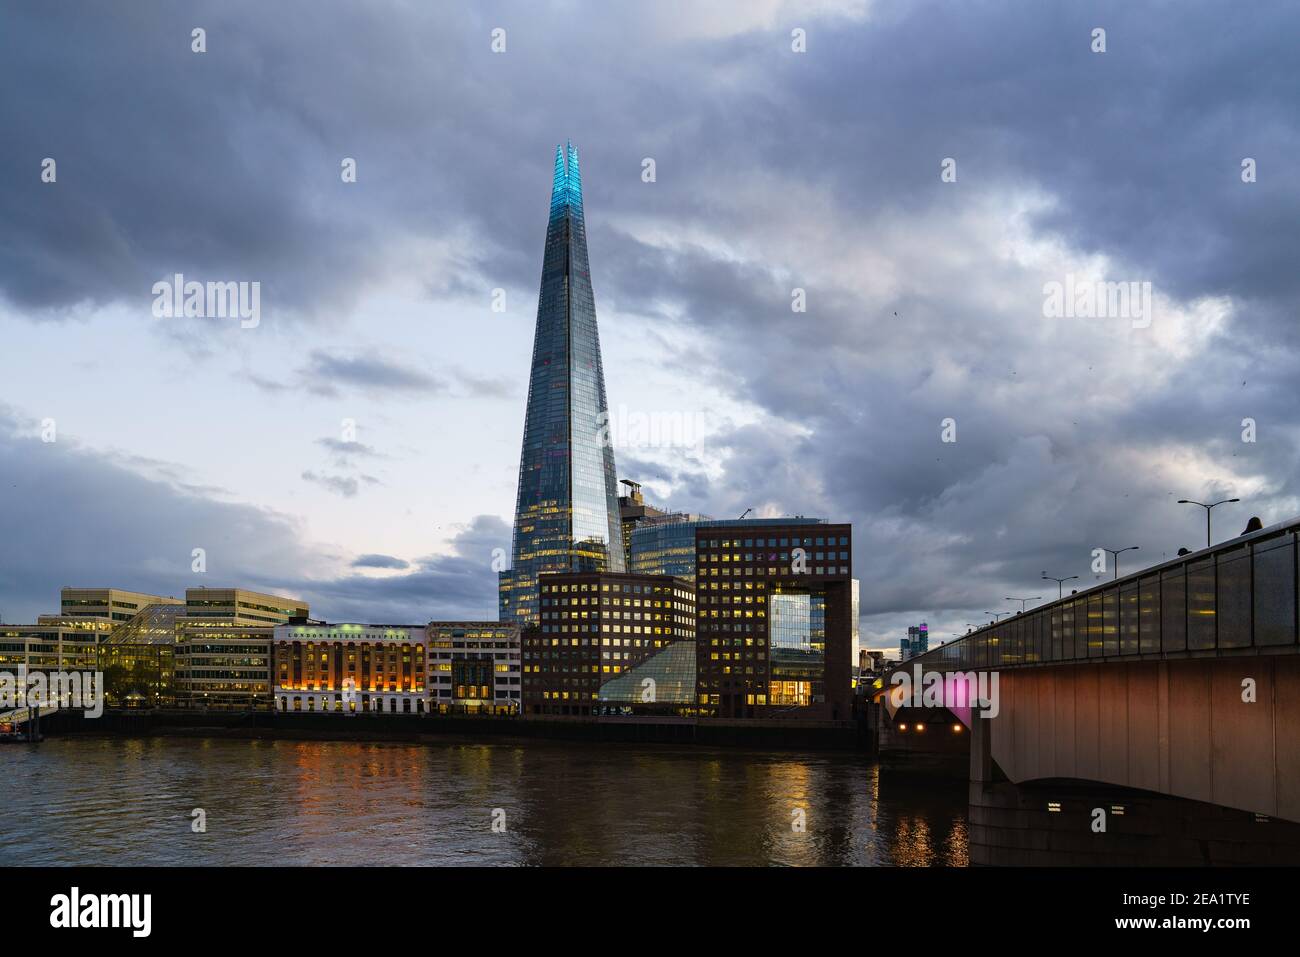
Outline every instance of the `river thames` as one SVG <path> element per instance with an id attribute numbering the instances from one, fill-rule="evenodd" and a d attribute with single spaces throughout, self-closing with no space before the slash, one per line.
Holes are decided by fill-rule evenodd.
<path id="1" fill-rule="evenodd" d="M 860 755 L 546 743 L 428 744 L 191 738 L 63 738 L 0 749 L 0 865 L 941 865 L 968 864 L 966 786 L 962 780 L 904 771 Z"/>

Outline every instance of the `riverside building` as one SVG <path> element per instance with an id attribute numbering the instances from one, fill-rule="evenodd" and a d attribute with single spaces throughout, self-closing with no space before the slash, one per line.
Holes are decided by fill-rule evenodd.
<path id="1" fill-rule="evenodd" d="M 518 714 L 521 706 L 522 678 L 520 625 L 512 622 L 464 621 L 432 621 L 426 627 L 428 666 L 429 710 L 438 713 L 473 713 Z"/>
<path id="2" fill-rule="evenodd" d="M 523 698 L 525 714 L 590 718 L 606 711 L 642 705 L 653 711 L 692 705 L 694 677 L 690 662 L 695 648 L 695 594 L 690 581 L 674 577 L 592 572 L 543 575 L 540 588 L 539 625 L 523 634 Z"/>
<path id="3" fill-rule="evenodd" d="M 332 623 L 307 619 L 274 627 L 274 661 L 276 710 L 283 712 L 385 713 L 421 714 L 427 711 L 427 638 L 425 626 L 346 623 Z"/>
<path id="4" fill-rule="evenodd" d="M 730 718 L 801 718 L 847 721 L 851 713 L 852 598 L 851 525 L 801 521 L 746 527 L 722 524 L 696 527 L 697 665 L 697 699 L 701 715 Z"/>

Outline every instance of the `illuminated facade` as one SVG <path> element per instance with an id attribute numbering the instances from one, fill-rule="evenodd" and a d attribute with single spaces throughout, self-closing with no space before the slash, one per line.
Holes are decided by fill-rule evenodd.
<path id="1" fill-rule="evenodd" d="M 685 513 L 672 513 L 641 521 L 629 530 L 629 571 L 636 574 L 670 575 L 693 580 L 695 575 L 695 527 L 703 522 L 712 521 L 703 516 Z"/>
<path id="2" fill-rule="evenodd" d="M 110 620 L 67 618 L 60 616 L 41 616 L 40 623 L 33 625 L 0 624 L 0 671 L 18 675 L 23 668 L 28 673 L 62 671 L 93 671 L 97 668 L 98 643 L 110 633 L 113 626 Z"/>
<path id="3" fill-rule="evenodd" d="M 337 623 L 308 620 L 274 627 L 274 660 L 276 709 L 282 712 L 385 713 L 423 714 L 427 709 L 427 640 L 425 626 Z"/>
<path id="4" fill-rule="evenodd" d="M 166 707 L 175 703 L 175 643 L 178 623 L 187 611 L 185 605 L 177 603 L 147 605 L 128 621 L 117 624 L 112 631 L 98 646 L 99 670 L 103 672 L 106 704 L 111 707 L 144 708 Z"/>
<path id="5" fill-rule="evenodd" d="M 243 710 L 269 709 L 273 700 L 271 675 L 273 627 L 215 623 L 208 619 L 198 622 L 182 619 L 177 622 L 175 653 L 175 682 L 177 703 L 186 707 Z"/>
<path id="6" fill-rule="evenodd" d="M 602 712 L 602 693 L 607 703 L 623 703 L 632 690 L 619 685 L 606 691 L 606 685 L 665 652 L 671 653 L 657 667 L 665 679 L 664 696 L 646 704 L 666 704 L 673 687 L 672 675 L 680 679 L 680 669 L 671 669 L 672 658 L 681 652 L 673 646 L 687 644 L 693 649 L 695 634 L 695 595 L 690 582 L 679 578 L 611 573 L 571 573 L 543 575 L 540 588 L 540 625 L 523 634 L 523 697 L 525 713 L 589 718 Z"/>
<path id="7" fill-rule="evenodd" d="M 520 466 L 511 568 L 499 574 L 499 616 L 502 621 L 537 623 L 539 575 L 549 572 L 592 571 L 624 572 L 625 564 L 613 452 L 609 436 L 608 412 L 587 249 L 578 153 L 570 143 L 566 150 L 557 146 L 550 212 L 543 263 Z"/>
<path id="8" fill-rule="evenodd" d="M 697 701 L 701 715 L 732 718 L 774 717 L 846 720 L 850 717 L 853 596 L 851 568 L 851 528 L 848 524 L 770 521 L 761 527 L 742 527 L 737 523 L 716 523 L 696 528 L 697 660 Z"/>
<path id="9" fill-rule="evenodd" d="M 695 541 L 697 528 L 706 527 L 721 529 L 760 529 L 798 524 L 814 526 L 823 523 L 821 519 L 797 517 L 718 520 L 701 515 L 686 513 L 669 513 L 643 521 L 632 530 L 630 536 L 630 571 L 639 574 L 672 575 L 694 580 L 696 571 Z"/>
<path id="10" fill-rule="evenodd" d="M 60 597 L 61 614 L 40 616 L 36 625 L 0 625 L 0 670 L 14 671 L 21 664 L 31 671 L 102 671 L 106 704 L 110 707 L 204 707 L 238 709 L 269 708 L 272 700 L 271 665 L 273 624 L 308 615 L 308 604 L 291 598 L 236 588 L 190 588 L 184 600 L 118 589 L 63 588 Z"/>
<path id="11" fill-rule="evenodd" d="M 461 621 L 433 621 L 427 626 L 428 680 L 430 710 L 439 713 L 469 712 L 518 713 L 522 702 L 520 627 L 517 623 Z"/>

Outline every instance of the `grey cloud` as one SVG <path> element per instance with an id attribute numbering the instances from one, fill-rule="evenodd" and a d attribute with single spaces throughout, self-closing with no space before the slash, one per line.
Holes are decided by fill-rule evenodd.
<path id="1" fill-rule="evenodd" d="M 352 562 L 352 567 L 361 568 L 396 569 L 400 570 L 410 568 L 410 563 L 405 560 L 392 556 L 380 554 L 365 554 L 360 556 Z"/>
<path id="2" fill-rule="evenodd" d="M 363 484 L 370 485 L 382 484 L 379 479 L 365 474 L 349 475 L 333 475 L 318 473 L 312 470 L 306 470 L 301 474 L 302 480 L 318 485 L 334 494 L 347 498 L 355 497 Z"/>
<path id="3" fill-rule="evenodd" d="M 343 440 L 330 437 L 323 437 L 316 440 L 317 444 L 321 445 L 334 454 L 336 458 L 342 461 L 347 461 L 354 457 L 377 458 L 385 457 L 371 446 L 354 440 Z"/>
<path id="4" fill-rule="evenodd" d="M 355 387 L 364 391 L 381 392 L 438 394 L 446 390 L 445 384 L 432 375 L 420 369 L 398 363 L 373 354 L 357 356 L 335 356 L 318 350 L 311 353 L 308 363 L 298 374 L 305 388 L 323 395 L 338 395 L 338 385 Z"/>

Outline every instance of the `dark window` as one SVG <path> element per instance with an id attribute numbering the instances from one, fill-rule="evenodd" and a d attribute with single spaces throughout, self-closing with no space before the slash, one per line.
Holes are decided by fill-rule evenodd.
<path id="1" fill-rule="evenodd" d="M 1249 647 L 1251 639 L 1251 577 L 1249 549 L 1244 546 L 1221 553 L 1217 556 L 1217 591 L 1216 614 L 1218 633 L 1218 647 L 1223 648 Z"/>
<path id="2" fill-rule="evenodd" d="M 1263 646 L 1293 644 L 1296 640 L 1296 604 L 1297 586 L 1295 564 L 1295 541 L 1293 535 L 1289 534 L 1256 545 L 1253 550 L 1254 592 L 1254 644 Z"/>
<path id="3" fill-rule="evenodd" d="M 1161 573 L 1161 649 L 1165 652 L 1186 650 L 1186 589 L 1185 566 L 1178 566 Z"/>

